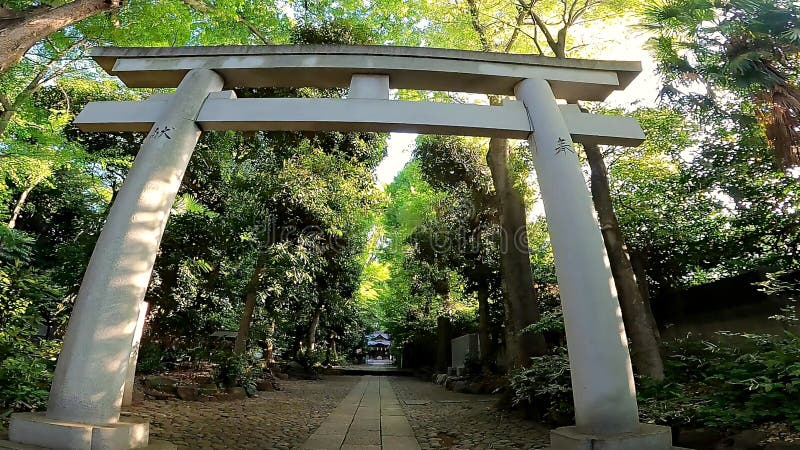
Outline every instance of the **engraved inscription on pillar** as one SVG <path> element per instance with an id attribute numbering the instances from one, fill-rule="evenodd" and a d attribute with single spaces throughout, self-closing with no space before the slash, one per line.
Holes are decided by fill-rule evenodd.
<path id="1" fill-rule="evenodd" d="M 175 129 L 168 126 L 162 127 L 155 127 L 151 132 L 148 137 L 153 140 L 164 138 L 171 140 L 172 138 L 169 133 Z"/>
<path id="2" fill-rule="evenodd" d="M 568 141 L 563 138 L 559 137 L 555 149 L 555 155 L 563 154 L 567 152 L 575 153 L 573 147 Z"/>

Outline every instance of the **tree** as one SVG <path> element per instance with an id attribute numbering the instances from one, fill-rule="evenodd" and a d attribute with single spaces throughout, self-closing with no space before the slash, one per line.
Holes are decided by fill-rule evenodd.
<path id="1" fill-rule="evenodd" d="M 466 0 L 466 13 L 473 32 L 477 37 L 482 51 L 510 51 L 514 49 L 532 49 L 540 54 L 550 52 L 557 57 L 566 57 L 568 53 L 583 46 L 572 41 L 571 31 L 576 27 L 592 21 L 599 22 L 610 13 L 620 11 L 637 3 L 630 1 L 591 1 L 565 0 L 557 2 L 504 2 L 488 5 L 475 0 Z M 638 288 L 630 262 L 624 249 L 624 243 L 608 195 L 608 183 L 603 181 L 605 171 L 602 165 L 602 154 L 597 146 L 587 145 L 585 149 L 593 172 L 592 185 L 593 197 L 598 212 L 626 324 L 632 343 L 634 364 L 640 371 L 658 379 L 663 379 L 663 369 L 660 356 L 657 331 L 654 327 L 648 304 L 644 301 Z M 506 199 L 506 212 L 503 216 L 507 223 L 524 223 L 524 203 L 511 198 L 513 191 L 506 194 L 497 186 L 502 186 L 503 145 L 494 141 L 488 156 L 495 180 L 495 187 L 502 199 Z M 522 204 L 522 214 L 516 214 L 517 220 L 509 220 L 514 210 L 518 210 Z M 515 254 L 509 253 L 506 257 L 510 259 Z"/>
<path id="2" fill-rule="evenodd" d="M 547 350 L 542 333 L 522 332 L 527 326 L 540 320 L 527 245 L 526 211 L 524 197 L 515 185 L 508 167 L 510 152 L 507 139 L 492 138 L 489 142 L 489 149 L 486 159 L 491 172 L 498 203 L 499 221 L 502 229 L 501 238 L 501 253 L 503 284 L 508 301 L 510 323 L 515 351 L 514 366 L 527 366 L 530 357 L 544 354 Z M 516 30 L 503 40 L 500 36 L 488 34 L 487 29 L 483 22 L 476 0 L 467 0 L 467 7 L 471 25 L 478 38 L 481 50 L 486 51 L 500 50 L 507 52 L 514 46 L 520 34 Z M 496 105 L 500 103 L 500 98 L 491 97 L 489 102 Z M 521 13 L 517 13 L 516 21 L 519 25 Z M 496 39 L 500 40 L 500 44 L 494 44 Z"/>
<path id="3" fill-rule="evenodd" d="M 717 96 L 715 91 L 730 91 L 749 98 L 756 108 L 755 113 L 765 132 L 779 165 L 784 168 L 800 165 L 800 90 L 797 85 L 797 64 L 800 51 L 800 6 L 789 0 L 734 0 L 728 1 L 690 0 L 664 0 L 653 4 L 645 9 L 644 19 L 647 27 L 656 33 L 650 44 L 668 84 L 665 93 L 675 88 L 698 82 L 706 86 L 708 101 L 714 101 Z"/>
<path id="4" fill-rule="evenodd" d="M 175 39 L 180 29 L 185 29 L 184 40 L 196 39 L 209 45 L 208 33 L 190 33 L 189 27 L 196 26 L 192 20 L 181 20 L 174 15 L 194 12 L 206 17 L 206 26 L 215 29 L 215 40 L 246 42 L 253 41 L 263 44 L 272 44 L 267 34 L 276 28 L 275 9 L 272 4 L 244 0 L 220 3 L 203 0 L 169 0 L 161 2 L 151 2 L 147 0 L 133 0 L 129 2 L 118 0 L 74 0 L 66 2 L 49 1 L 45 2 L 19 0 L 0 3 L 0 74 L 6 72 L 23 59 L 26 53 L 38 43 L 57 32 L 76 25 L 80 22 L 106 13 L 111 19 L 84 27 L 84 38 L 101 41 L 115 35 L 118 42 L 132 45 L 132 41 L 150 37 L 150 44 L 154 44 L 152 36 L 165 33 L 171 37 L 169 44 L 174 45 L 183 43 Z M 135 27 L 128 27 L 128 19 L 141 24 Z M 146 29 L 145 34 L 137 32 Z"/>
<path id="5" fill-rule="evenodd" d="M 33 2 L 21 2 L 24 4 L 11 4 L 13 9 L 0 5 L 0 63 L 0 74 L 7 71 L 21 60 L 27 51 L 37 43 L 52 34 L 68 26 L 87 18 L 103 12 L 118 10 L 122 5 L 122 1 L 114 0 L 76 0 L 57 6 L 46 4 L 37 5 Z"/>
<path id="6" fill-rule="evenodd" d="M 478 334 L 481 351 L 481 362 L 484 372 L 489 372 L 492 361 L 495 355 L 492 343 L 498 340 L 497 331 L 492 329 L 490 305 L 491 298 L 508 300 L 501 288 L 499 264 L 501 247 L 500 241 L 501 229 L 496 225 L 497 205 L 488 168 L 482 155 L 481 140 L 450 137 L 423 137 L 418 140 L 414 153 L 415 160 L 419 162 L 421 172 L 425 180 L 436 189 L 448 193 L 450 208 L 440 210 L 439 219 L 443 225 L 437 231 L 435 240 L 446 245 L 439 245 L 434 250 L 448 261 L 448 265 L 459 272 L 465 283 L 465 293 L 475 293 L 478 303 Z M 502 337 L 512 339 L 513 344 L 508 347 L 516 350 L 514 335 Z"/>
<path id="7" fill-rule="evenodd" d="M 647 281 L 637 280 L 613 206 L 607 171 L 600 146 L 593 144 L 584 144 L 584 149 L 591 172 L 590 183 L 592 197 L 598 217 L 628 337 L 631 341 L 631 355 L 633 364 L 639 372 L 657 380 L 664 380 L 663 363 L 660 353 L 660 338 L 650 309 L 649 302 L 638 285 Z M 555 20 L 543 20 L 536 1 L 527 2 L 520 1 L 519 8 L 521 13 L 530 17 L 532 26 L 543 36 L 548 49 L 558 58 L 566 58 L 569 52 L 567 46 L 570 33 L 574 26 L 586 21 L 595 20 L 610 11 L 618 11 L 625 7 L 631 7 L 633 2 L 607 1 L 600 0 L 583 2 L 576 0 L 563 0 Z M 543 53 L 541 46 L 535 38 L 539 52 Z M 552 32 L 550 24 L 555 24 L 556 32 Z"/>

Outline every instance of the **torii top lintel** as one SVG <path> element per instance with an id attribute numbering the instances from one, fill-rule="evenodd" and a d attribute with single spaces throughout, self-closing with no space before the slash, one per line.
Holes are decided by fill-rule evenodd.
<path id="1" fill-rule="evenodd" d="M 609 61 L 555 58 L 528 54 L 511 54 L 430 48 L 386 46 L 306 45 L 275 45 L 271 46 L 211 46 L 142 48 L 100 47 L 93 49 L 91 55 L 109 74 L 116 76 L 130 87 L 176 87 L 186 73 L 194 68 L 207 68 L 218 72 L 225 80 L 225 87 L 296 87 L 341 88 L 349 86 L 353 74 L 388 74 L 391 88 L 513 95 L 515 84 L 526 78 L 543 78 L 549 82 L 556 97 L 568 100 L 603 100 L 615 90 L 624 89 L 641 71 L 641 63 L 632 61 Z"/>

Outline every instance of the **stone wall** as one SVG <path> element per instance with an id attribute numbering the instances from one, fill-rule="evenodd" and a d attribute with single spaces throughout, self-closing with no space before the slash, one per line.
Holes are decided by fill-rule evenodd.
<path id="1" fill-rule="evenodd" d="M 469 355 L 475 358 L 480 358 L 480 352 L 478 334 L 472 333 L 457 337 L 451 340 L 451 345 L 452 349 L 451 356 L 451 367 L 457 368 L 461 368 L 465 367 L 465 358 Z"/>
<path id="2" fill-rule="evenodd" d="M 754 271 L 730 278 L 682 290 L 668 292 L 660 296 L 652 302 L 652 309 L 662 335 L 664 339 L 682 338 L 690 334 L 703 339 L 719 339 L 718 331 L 779 334 L 788 328 L 782 323 L 769 317 L 781 313 L 781 308 L 791 303 L 785 296 L 769 296 L 759 290 L 755 283 L 766 280 L 766 273 L 762 271 Z M 787 279 L 800 279 L 800 271 L 786 276 Z M 792 330 L 800 333 L 800 328 Z"/>

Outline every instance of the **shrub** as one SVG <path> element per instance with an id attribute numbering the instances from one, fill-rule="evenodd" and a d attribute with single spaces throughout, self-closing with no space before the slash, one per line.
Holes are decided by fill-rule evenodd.
<path id="1" fill-rule="evenodd" d="M 800 429 L 800 406 L 795 400 L 800 390 L 800 337 L 788 332 L 781 336 L 726 333 L 738 339 L 734 346 L 730 341 L 719 344 L 700 342 L 701 347 L 684 339 L 670 344 L 670 356 L 667 360 L 668 379 L 678 379 L 684 382 L 684 393 L 678 399 L 691 395 L 695 407 L 696 421 L 701 425 L 715 428 L 730 427 L 743 427 L 766 421 L 784 421 Z"/>
<path id="2" fill-rule="evenodd" d="M 156 373 L 161 371 L 165 368 L 163 363 L 164 351 L 159 345 L 152 343 L 142 343 L 140 347 L 137 359 L 136 371 L 137 375 L 141 374 L 143 375 Z"/>
<path id="3" fill-rule="evenodd" d="M 26 234 L 0 226 L 0 411 L 9 409 L 18 411 L 42 409 L 47 401 L 56 356 L 61 345 L 57 342 L 40 339 L 36 332 L 41 321 L 41 309 L 53 315 L 61 296 L 59 290 L 53 286 L 49 277 L 28 267 L 31 251 L 32 240 Z"/>
<path id="4" fill-rule="evenodd" d="M 465 356 L 464 360 L 464 364 L 465 370 L 468 375 L 481 375 L 482 371 L 481 361 L 479 355 L 474 353 L 468 352 Z"/>
<path id="5" fill-rule="evenodd" d="M 249 395 L 253 395 L 257 392 L 256 385 L 261 378 L 263 373 L 258 361 L 254 360 L 250 355 L 246 354 L 239 355 L 231 353 L 226 353 L 218 356 L 215 378 L 223 385 L 229 387 L 234 387 L 239 386 L 244 388 Z"/>
<path id="6" fill-rule="evenodd" d="M 294 360 L 310 375 L 314 377 L 318 376 L 322 368 L 322 364 L 325 358 L 325 352 L 319 348 L 312 349 L 306 348 L 302 348 L 298 352 Z"/>
<path id="7" fill-rule="evenodd" d="M 43 409 L 46 405 L 48 398 L 55 358 L 59 347 L 57 343 L 44 341 L 38 342 L 29 330 L 21 327 L 8 326 L 0 331 L 0 408 L 21 411 Z"/>
<path id="8" fill-rule="evenodd" d="M 535 419 L 545 421 L 551 424 L 558 425 L 570 422 L 574 414 L 569 364 L 566 349 L 562 348 L 557 348 L 554 354 L 531 358 L 531 365 L 527 368 L 521 369 L 512 373 L 510 377 L 510 384 L 513 395 L 512 405 L 525 407 Z"/>
<path id="9" fill-rule="evenodd" d="M 719 429 L 751 427 L 755 424 L 767 422 L 786 422 L 800 430 L 800 405 L 795 400 L 800 392 L 800 337 L 790 333 L 780 336 L 737 334 L 732 336 L 739 340 L 720 343 L 687 339 L 677 340 L 667 344 L 665 363 L 666 382 L 658 383 L 647 378 L 637 377 L 637 389 L 640 413 L 643 421 L 672 426 L 693 426 Z M 574 415 L 568 361 L 565 350 L 560 349 L 556 354 L 534 358 L 530 367 L 514 372 L 510 378 L 514 404 L 524 406 L 538 419 L 554 424 L 571 422 Z"/>

